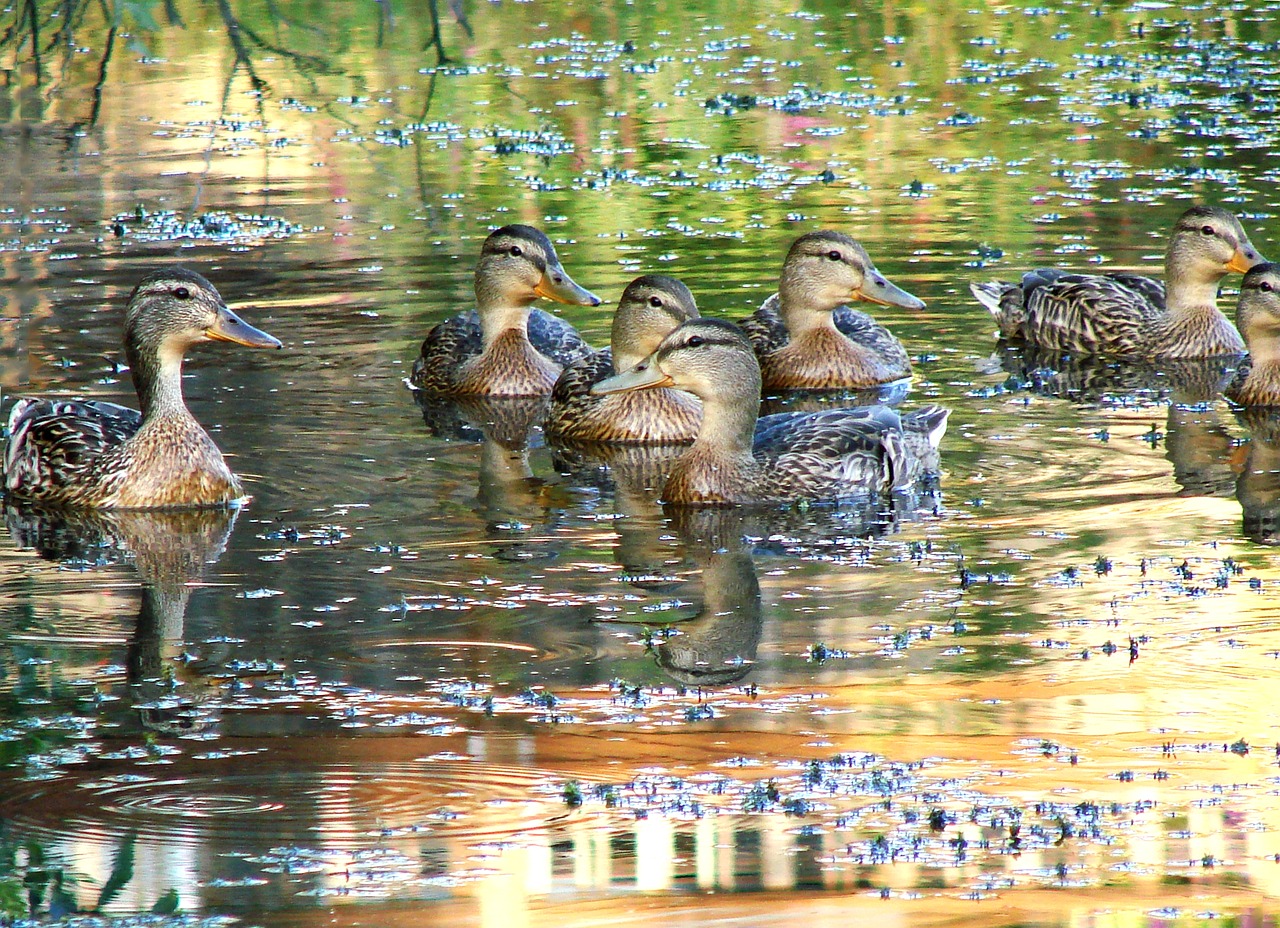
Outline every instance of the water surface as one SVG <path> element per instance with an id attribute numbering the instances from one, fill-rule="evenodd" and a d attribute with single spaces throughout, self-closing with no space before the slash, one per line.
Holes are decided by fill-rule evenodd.
<path id="1" fill-rule="evenodd" d="M 519 3 L 441 5 L 439 25 L 410 3 L 25 4 L 2 13 L 0 115 L 0 383 L 6 391 L 133 401 L 118 339 L 122 304 L 142 273 L 179 260 L 207 275 L 246 318 L 286 342 L 277 354 L 203 346 L 188 358 L 187 399 L 251 487 L 252 503 L 239 514 L 90 520 L 60 531 L 14 514 L 0 554 L 0 887 L 28 881 L 14 911 L 184 912 L 263 925 L 844 924 L 865 914 L 921 927 L 961 923 L 1270 923 L 1280 903 L 1280 811 L 1275 803 L 1277 610 L 1275 438 L 1268 423 L 1237 419 L 1212 388 L 1217 371 L 1048 371 L 997 346 L 967 281 L 1045 264 L 1158 271 L 1167 229 L 1192 201 L 1233 208 L 1263 253 L 1280 255 L 1275 214 L 1276 11 L 1268 3 L 1180 10 L 1162 3 L 988 7 L 813 4 Z M 539 431 L 477 426 L 464 411 L 420 406 L 402 382 L 428 327 L 469 304 L 474 257 L 490 228 L 518 220 L 546 229 L 575 279 L 612 302 L 638 273 L 669 272 L 688 282 L 704 314 L 740 319 L 772 291 L 787 244 L 806 229 L 840 227 L 863 242 L 883 273 L 927 302 L 924 312 L 877 308 L 917 362 L 905 408 L 936 401 L 952 409 L 939 495 L 885 512 L 838 509 L 677 518 L 619 464 L 612 473 L 547 448 Z M 563 313 L 597 344 L 608 338 L 609 304 Z"/>

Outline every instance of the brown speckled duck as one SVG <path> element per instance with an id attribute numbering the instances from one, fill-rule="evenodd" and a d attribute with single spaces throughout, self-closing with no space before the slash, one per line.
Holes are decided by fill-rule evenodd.
<path id="1" fill-rule="evenodd" d="M 468 395 L 533 396 L 549 394 L 565 365 L 592 352 L 569 323 L 531 306 L 541 296 L 564 304 L 599 306 L 600 299 L 574 282 L 565 272 L 550 240 L 539 230 L 515 223 L 494 231 L 485 239 L 475 273 L 476 308 L 437 324 L 427 335 L 409 378 L 411 387 L 431 392 Z"/>
<path id="2" fill-rule="evenodd" d="M 1047 268 L 1030 271 L 1017 283 L 998 281 L 969 284 L 974 295 L 996 318 L 1002 337 L 1057 351 L 1150 358 L 1196 358 L 1235 354 L 1244 351 L 1244 342 L 1231 322 L 1216 307 L 1218 284 L 1229 271 L 1244 272 L 1263 260 L 1234 215 L 1218 207 L 1196 206 L 1184 212 L 1175 225 L 1165 258 L 1165 283 L 1129 273 L 1075 274 Z"/>
<path id="3" fill-rule="evenodd" d="M 926 468 L 921 464 L 935 452 L 945 430 L 947 410 L 933 405 L 901 417 L 889 407 L 875 406 L 810 413 L 782 413 L 757 420 L 761 388 L 760 368 L 751 346 L 739 328 L 722 320 L 700 318 L 684 323 L 665 337 L 655 352 L 625 372 L 595 385 L 597 394 L 672 386 L 694 393 L 703 403 L 703 417 L 695 444 L 675 462 L 663 491 L 663 501 L 675 505 L 712 506 L 785 503 L 806 500 L 836 500 L 910 486 Z"/>
<path id="4" fill-rule="evenodd" d="M 226 306 L 215 288 L 201 275 L 179 267 L 148 274 L 132 293 L 125 314 L 125 350 L 140 404 L 140 412 L 108 402 L 23 398 L 13 406 L 8 422 L 9 436 L 4 455 L 5 487 L 9 499 L 72 506 L 131 509 L 225 506 L 243 497 L 242 485 L 228 467 L 219 449 L 185 406 L 181 384 L 183 356 L 189 348 L 203 341 L 225 341 L 252 347 L 280 348 L 280 341 L 244 322 Z"/>
<path id="5" fill-rule="evenodd" d="M 681 323 L 699 316 L 694 298 L 684 283 L 665 275 L 643 275 L 630 283 L 623 294 L 613 318 L 610 347 L 567 365 L 554 388 L 545 431 L 555 439 L 579 442 L 646 444 L 686 443 L 695 439 L 701 415 L 701 402 L 689 392 L 670 388 L 596 395 L 590 389 L 597 383 L 640 362 L 657 348 L 663 337 Z"/>
<path id="6" fill-rule="evenodd" d="M 834 390 L 864 388 L 910 377 L 912 366 L 900 341 L 869 315 L 844 305 L 852 300 L 911 309 L 923 309 L 924 303 L 887 280 L 875 267 L 864 248 L 849 236 L 834 230 L 805 233 L 794 242 L 783 264 L 778 293 L 768 298 L 756 313 L 741 324 L 756 352 L 762 372 L 764 390 Z"/>
<path id="7" fill-rule="evenodd" d="M 1243 280 L 1236 317 L 1236 323 L 1245 340 L 1249 353 L 1224 391 L 1228 399 L 1241 406 L 1280 406 L 1280 264 L 1262 263 L 1250 269 Z"/>

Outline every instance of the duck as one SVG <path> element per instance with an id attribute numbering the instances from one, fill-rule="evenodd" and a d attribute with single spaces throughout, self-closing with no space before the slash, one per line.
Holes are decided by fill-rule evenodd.
<path id="1" fill-rule="evenodd" d="M 218 341 L 260 348 L 281 348 L 281 341 L 249 324 L 228 308 L 213 284 L 195 271 L 175 267 L 147 274 L 132 291 L 125 313 L 124 350 L 140 405 L 138 410 L 103 401 L 20 398 L 8 417 L 8 439 L 4 452 L 4 484 L 7 500 L 62 506 L 108 509 L 159 509 L 233 506 L 245 496 L 240 480 L 232 473 L 217 446 L 187 408 L 182 391 L 182 363 L 187 350 L 201 342 Z"/>
<path id="2" fill-rule="evenodd" d="M 1216 307 L 1218 284 L 1228 272 L 1245 272 L 1264 260 L 1235 216 L 1225 209 L 1200 204 L 1185 211 L 1175 223 L 1165 256 L 1165 283 L 1130 273 L 1080 274 L 1049 268 L 1031 270 L 1015 283 L 1004 281 L 970 282 L 971 293 L 995 316 L 1002 338 L 1063 352 L 1158 359 L 1200 358 L 1239 354 L 1246 346 L 1235 326 Z"/>
<path id="3" fill-rule="evenodd" d="M 884 405 L 800 413 L 779 413 L 756 420 L 762 386 L 761 370 L 751 343 L 737 325 L 718 319 L 700 318 L 686 321 L 667 335 L 652 354 L 627 370 L 595 385 L 592 392 L 602 395 L 635 390 L 674 387 L 691 392 L 702 401 L 703 415 L 695 442 L 673 464 L 662 493 L 663 503 L 676 506 L 729 506 L 841 500 L 889 490 L 906 489 L 925 471 L 924 463 L 937 448 L 945 432 L 948 410 L 929 405 L 904 416 Z"/>
<path id="4" fill-rule="evenodd" d="M 765 391 L 859 389 L 910 378 L 911 364 L 902 343 L 871 316 L 845 305 L 851 300 L 910 309 L 923 309 L 924 302 L 887 280 L 876 268 L 863 246 L 848 235 L 831 229 L 806 233 L 792 243 L 783 265 L 777 293 L 769 297 L 751 317 L 740 323 L 759 358 Z"/>
<path id="5" fill-rule="evenodd" d="M 459 395 L 534 396 L 550 394 L 564 366 L 591 353 L 592 349 L 569 323 L 531 306 L 540 297 L 571 305 L 599 306 L 601 299 L 575 282 L 563 268 L 552 243 L 538 228 L 514 223 L 495 230 L 484 240 L 475 273 L 476 308 L 436 324 L 426 336 L 409 378 L 410 387 L 427 392 Z"/>
<path id="6" fill-rule="evenodd" d="M 1236 315 L 1236 324 L 1246 343 L 1248 356 L 1238 367 L 1233 377 L 1223 391 L 1228 400 L 1242 407 L 1280 406 L 1280 264 L 1265 262 L 1252 267 L 1244 276 Z"/>
<path id="7" fill-rule="evenodd" d="M 551 438 L 562 441 L 619 444 L 668 444 L 693 442 L 701 416 L 701 402 L 690 393 L 672 388 L 599 395 L 590 392 L 594 385 L 637 364 L 656 349 L 664 336 L 683 322 L 700 317 L 695 299 L 685 284 L 667 275 L 649 274 L 635 278 L 623 292 L 612 321 L 611 346 L 568 364 L 555 384 L 545 428 Z"/>

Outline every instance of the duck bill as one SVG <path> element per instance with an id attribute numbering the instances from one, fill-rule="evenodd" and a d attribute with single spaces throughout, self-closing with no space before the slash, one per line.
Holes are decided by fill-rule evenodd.
<path id="1" fill-rule="evenodd" d="M 1239 246 L 1226 266 L 1228 271 L 1244 273 L 1253 267 L 1266 261 L 1254 246 L 1246 240 Z"/>
<path id="2" fill-rule="evenodd" d="M 273 348 L 281 348 L 282 344 L 278 339 L 248 324 L 228 308 L 224 306 L 219 308 L 216 320 L 204 333 L 210 340 L 229 342 L 250 347 Z"/>
<path id="3" fill-rule="evenodd" d="M 597 395 L 623 392 L 642 389 L 671 386 L 673 382 L 671 377 L 659 369 L 652 355 L 630 369 L 601 381 L 592 386 L 590 393 Z"/>
<path id="4" fill-rule="evenodd" d="M 538 296 L 564 304 L 588 306 L 599 306 L 602 301 L 599 297 L 577 284 L 558 264 L 548 266 L 535 290 Z"/>
<path id="5" fill-rule="evenodd" d="M 851 297 L 855 300 L 881 305 L 917 310 L 925 308 L 925 303 L 918 298 L 902 289 L 888 280 L 872 267 L 865 277 L 862 286 L 852 292 Z"/>

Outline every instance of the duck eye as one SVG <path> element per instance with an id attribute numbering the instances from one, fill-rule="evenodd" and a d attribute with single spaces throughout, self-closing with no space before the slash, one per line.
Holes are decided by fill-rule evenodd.
<path id="1" fill-rule="evenodd" d="M 688 347 L 699 347 L 705 344 L 705 338 L 699 335 L 696 335 L 689 337 L 686 343 Z"/>
<path id="2" fill-rule="evenodd" d="M 1259 289 L 1265 292 L 1270 292 L 1274 289 L 1271 283 L 1267 281 L 1260 282 Z"/>
<path id="3" fill-rule="evenodd" d="M 651 296 L 648 301 L 650 306 L 657 308 L 663 306 L 662 301 L 659 297 L 655 296 Z"/>
<path id="4" fill-rule="evenodd" d="M 1210 225 L 1204 225 L 1201 230 L 1204 235 L 1208 236 L 1212 236 L 1216 234 L 1214 228 Z"/>
<path id="5" fill-rule="evenodd" d="M 178 286 L 173 292 L 175 297 L 181 300 L 185 300 L 190 299 L 191 294 L 188 288 L 184 286 Z"/>
<path id="6" fill-rule="evenodd" d="M 841 253 L 837 250 L 833 250 L 827 253 L 827 258 L 832 261 L 840 261 L 842 257 Z"/>
<path id="7" fill-rule="evenodd" d="M 510 255 L 514 257 L 520 257 L 523 253 L 522 249 L 517 245 L 512 245 L 509 250 Z"/>

